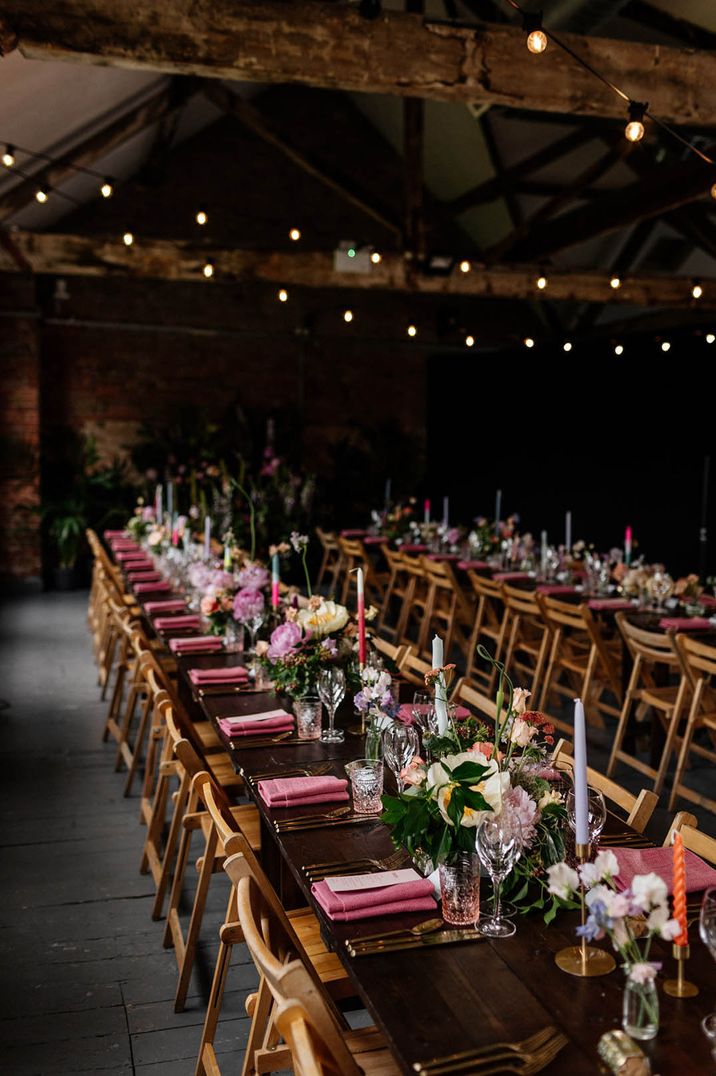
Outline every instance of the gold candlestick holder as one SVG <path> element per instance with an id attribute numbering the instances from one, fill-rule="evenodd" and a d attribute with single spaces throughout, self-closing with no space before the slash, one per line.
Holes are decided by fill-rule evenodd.
<path id="1" fill-rule="evenodd" d="M 684 978 L 684 966 L 690 955 L 690 946 L 674 944 L 672 952 L 677 964 L 677 978 L 666 980 L 664 984 L 664 990 L 667 995 L 679 998 L 696 997 L 699 993 L 699 988 L 694 984 Z"/>
<path id="2" fill-rule="evenodd" d="M 616 967 L 616 963 L 612 955 L 604 950 L 587 944 L 586 938 L 582 935 L 581 944 L 563 948 L 555 954 L 555 962 L 560 969 L 569 974 L 580 977 L 594 977 L 608 974 Z M 576 853 L 581 865 L 588 861 L 591 846 L 587 844 L 576 844 Z M 586 921 L 585 887 L 580 880 L 581 912 L 581 925 L 585 926 Z"/>

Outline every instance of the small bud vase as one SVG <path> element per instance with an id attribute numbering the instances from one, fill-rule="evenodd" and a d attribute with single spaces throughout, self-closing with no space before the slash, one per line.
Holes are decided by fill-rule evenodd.
<path id="1" fill-rule="evenodd" d="M 655 981 L 651 979 L 642 983 L 636 982 L 629 978 L 627 969 L 627 978 L 625 986 L 623 1001 L 622 1026 L 624 1031 L 634 1040 L 645 1041 L 652 1039 L 657 1035 L 659 1028 L 659 1000 Z"/>

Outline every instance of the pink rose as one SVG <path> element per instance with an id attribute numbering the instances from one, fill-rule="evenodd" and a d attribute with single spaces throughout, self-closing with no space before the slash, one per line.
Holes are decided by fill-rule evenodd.
<path id="1" fill-rule="evenodd" d="M 302 629 L 296 624 L 289 621 L 275 628 L 271 635 L 267 655 L 272 663 L 283 659 L 295 652 L 302 639 Z"/>
<path id="2" fill-rule="evenodd" d="M 233 610 L 235 619 L 244 622 L 257 618 L 263 613 L 265 605 L 265 601 L 261 592 L 250 588 L 244 588 L 237 593 L 233 605 Z"/>
<path id="3" fill-rule="evenodd" d="M 424 781 L 426 776 L 426 768 L 424 760 L 418 756 L 414 756 L 408 766 L 403 768 L 400 772 L 400 777 L 406 785 L 420 786 Z"/>
<path id="4" fill-rule="evenodd" d="M 201 599 L 200 606 L 200 611 L 204 616 L 208 616 L 216 611 L 216 602 L 214 598 L 210 596 L 206 596 Z"/>

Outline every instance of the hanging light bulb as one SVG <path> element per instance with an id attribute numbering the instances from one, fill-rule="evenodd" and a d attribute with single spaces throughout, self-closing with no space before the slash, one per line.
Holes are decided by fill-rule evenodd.
<path id="1" fill-rule="evenodd" d="M 524 346 L 528 348 L 533 348 L 535 344 L 535 343 L 534 339 L 530 337 L 526 337 L 524 340 Z"/>
<path id="2" fill-rule="evenodd" d="M 371 254 L 370 259 L 372 264 L 376 265 L 380 264 L 382 260 L 382 256 L 380 252 L 375 249 Z"/>
<path id="3" fill-rule="evenodd" d="M 465 344 L 468 348 L 472 348 L 475 343 L 475 338 L 471 335 L 467 335 L 465 339 Z"/>
<path id="4" fill-rule="evenodd" d="M 612 289 L 616 290 L 620 288 L 622 283 L 621 278 L 615 275 L 610 279 L 610 285 Z"/>
<path id="5" fill-rule="evenodd" d="M 205 278 L 210 279 L 214 276 L 215 268 L 213 259 L 207 259 L 207 260 L 203 267 L 202 271 Z"/>
<path id="6" fill-rule="evenodd" d="M 697 281 L 694 281 L 691 291 L 692 298 L 696 300 L 700 299 L 703 295 L 703 287 L 698 279 Z"/>
<path id="7" fill-rule="evenodd" d="M 15 165 L 16 161 L 14 150 L 14 146 L 7 144 L 2 156 L 2 163 L 7 168 L 11 168 Z"/>
<path id="8" fill-rule="evenodd" d="M 108 176 L 103 182 L 100 188 L 100 192 L 103 198 L 107 199 L 111 197 L 113 193 L 114 189 L 112 181 Z"/>
<path id="9" fill-rule="evenodd" d="M 125 245 L 129 247 L 133 244 L 134 240 L 133 232 L 126 231 L 123 236 L 123 241 Z"/>
<path id="10" fill-rule="evenodd" d="M 621 344 L 617 344 L 614 349 L 615 354 L 618 356 L 622 355 L 624 350 L 623 346 Z"/>
<path id="11" fill-rule="evenodd" d="M 569 341 L 565 341 L 563 345 L 563 349 L 566 353 L 571 351 L 573 346 L 571 342 Z"/>
<path id="12" fill-rule="evenodd" d="M 208 216 L 206 210 L 203 208 L 199 208 L 195 216 L 196 223 L 201 226 L 207 225 L 208 220 Z"/>
<path id="13" fill-rule="evenodd" d="M 716 340 L 716 336 L 712 333 L 708 333 L 705 338 L 707 343 L 709 344 L 713 344 Z"/>
<path id="14" fill-rule="evenodd" d="M 669 341 L 666 340 L 661 343 L 661 350 L 664 352 L 668 352 L 670 349 L 671 345 Z"/>
<path id="15" fill-rule="evenodd" d="M 46 189 L 41 188 L 36 191 L 35 196 L 36 201 L 41 204 L 45 204 L 48 200 L 49 194 L 49 189 L 50 188 Z"/>
<path id="16" fill-rule="evenodd" d="M 540 54 L 544 52 L 548 43 L 547 36 L 542 27 L 542 12 L 531 14 L 525 13 L 523 21 L 523 26 L 524 30 L 527 34 L 526 44 L 529 51 L 534 54 Z"/>
<path id="17" fill-rule="evenodd" d="M 536 285 L 538 289 L 543 290 L 547 287 L 548 283 L 547 277 L 541 274 L 536 280 Z"/>
<path id="18" fill-rule="evenodd" d="M 277 296 L 280 302 L 284 303 L 288 301 L 288 292 L 284 289 L 280 289 Z"/>
<path id="19" fill-rule="evenodd" d="M 645 131 L 643 121 L 645 112 L 648 106 L 647 104 L 631 101 L 628 107 L 628 114 L 629 118 L 625 128 L 625 136 L 627 140 L 633 143 L 640 141 L 644 136 Z"/>
<path id="20" fill-rule="evenodd" d="M 343 314 L 343 318 L 346 323 L 352 322 L 354 317 L 352 310 L 346 309 Z"/>
<path id="21" fill-rule="evenodd" d="M 411 324 L 407 327 L 407 335 L 412 338 L 417 335 L 417 329 L 415 325 Z"/>
<path id="22" fill-rule="evenodd" d="M 296 241 L 300 240 L 301 236 L 301 231 L 296 227 L 292 227 L 289 232 L 289 236 L 292 241 Z"/>
<path id="23" fill-rule="evenodd" d="M 470 261 L 465 259 L 460 262 L 459 266 L 461 273 L 468 273 L 471 269 L 471 265 Z"/>

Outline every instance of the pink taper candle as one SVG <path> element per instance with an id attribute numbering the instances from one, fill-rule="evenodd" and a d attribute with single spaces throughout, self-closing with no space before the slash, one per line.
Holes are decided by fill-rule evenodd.
<path id="1" fill-rule="evenodd" d="M 631 564 L 632 548 L 632 530 L 631 526 L 627 526 L 625 532 L 624 546 L 625 562 L 628 567 Z"/>
<path id="2" fill-rule="evenodd" d="M 359 662 L 362 667 L 366 662 L 366 632 L 365 609 L 364 584 L 364 576 L 363 569 L 359 567 L 357 570 L 357 600 L 358 624 Z"/>
<path id="3" fill-rule="evenodd" d="M 431 514 L 431 503 L 429 498 L 424 499 L 424 523 L 429 523 Z"/>
<path id="4" fill-rule="evenodd" d="M 271 603 L 273 609 L 278 609 L 279 605 L 279 586 L 280 582 L 279 559 L 279 554 L 275 552 L 272 556 L 271 567 Z"/>

